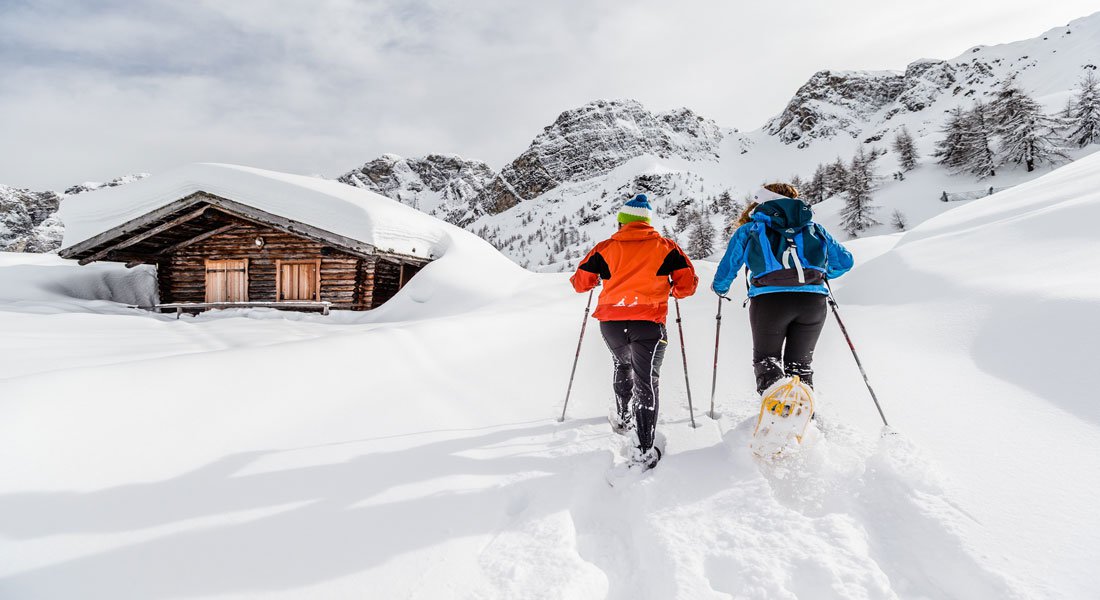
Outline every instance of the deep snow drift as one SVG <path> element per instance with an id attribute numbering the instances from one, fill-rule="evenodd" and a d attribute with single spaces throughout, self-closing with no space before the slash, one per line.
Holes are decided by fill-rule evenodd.
<path id="1" fill-rule="evenodd" d="M 752 460 L 747 447 L 755 410 L 744 312 L 734 303 L 724 310 L 718 422 L 706 418 L 716 299 L 706 291 L 682 303 L 698 429 L 690 429 L 676 330 L 663 372 L 660 431 L 668 437 L 668 456 L 649 477 L 625 488 L 608 488 L 603 477 L 620 445 L 608 427 L 610 359 L 594 328 L 588 329 L 567 422 L 557 422 L 584 304 L 561 276 L 516 271 L 478 240 L 462 237 L 381 311 L 325 317 L 258 310 L 213 313 L 177 320 L 118 306 L 112 312 L 62 294 L 15 303 L 32 278 L 6 255 L 0 261 L 0 304 L 0 496 L 0 597 L 209 598 L 397 597 L 424 598 L 1089 598 L 1100 583 L 1091 560 L 1100 522 L 1091 500 L 1100 489 L 1100 432 L 1087 376 L 1092 353 L 1079 350 L 1100 333 L 1100 289 L 1091 260 L 1100 249 L 1092 218 L 1100 213 L 1100 154 L 1032 182 L 936 217 L 907 234 L 852 242 L 859 266 L 835 285 L 842 312 L 897 435 L 880 439 L 876 413 L 838 330 L 830 323 L 818 348 L 820 431 L 801 455 L 778 465 Z M 701 263 L 704 291 L 714 265 Z"/>

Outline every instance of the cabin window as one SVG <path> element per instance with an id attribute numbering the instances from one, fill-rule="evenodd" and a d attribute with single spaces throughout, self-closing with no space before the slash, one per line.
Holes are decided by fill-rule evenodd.
<path id="1" fill-rule="evenodd" d="M 206 302 L 248 302 L 248 259 L 235 259 L 233 260 L 206 260 L 205 286 Z"/>
<path id="2" fill-rule="evenodd" d="M 276 261 L 276 287 L 279 301 L 320 301 L 320 281 L 321 263 L 319 259 L 307 261 Z"/>

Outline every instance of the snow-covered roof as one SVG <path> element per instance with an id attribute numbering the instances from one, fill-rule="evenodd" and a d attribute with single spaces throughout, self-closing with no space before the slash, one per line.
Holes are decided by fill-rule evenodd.
<path id="1" fill-rule="evenodd" d="M 63 247 L 70 247 L 197 192 L 212 194 L 294 221 L 374 246 L 380 250 L 427 258 L 440 255 L 452 226 L 417 210 L 372 192 L 334 181 L 228 164 L 200 163 L 185 166 L 140 180 L 125 186 L 96 190 L 62 202 L 59 216 L 66 228 Z"/>

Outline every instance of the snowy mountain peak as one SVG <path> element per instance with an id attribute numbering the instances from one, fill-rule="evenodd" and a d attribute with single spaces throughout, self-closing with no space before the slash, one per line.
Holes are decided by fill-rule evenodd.
<path id="1" fill-rule="evenodd" d="M 766 131 L 788 144 L 797 143 L 799 148 L 804 148 L 816 138 L 830 138 L 843 133 L 855 138 L 862 133 L 862 123 L 887 104 L 894 102 L 904 89 L 904 75 L 892 72 L 836 72 L 825 70 L 816 73 L 800 88 L 781 114 L 769 121 L 765 127 Z"/>
<path id="2" fill-rule="evenodd" d="M 562 113 L 534 139 L 529 148 L 502 170 L 500 178 L 494 181 L 480 203 L 496 212 L 506 210 L 520 201 L 532 199 L 564 183 L 583 181 L 602 175 L 634 158 L 647 155 L 669 158 L 676 157 L 692 160 L 717 160 L 719 147 L 724 135 L 722 129 L 713 121 L 702 117 L 686 108 L 659 113 L 650 112 L 638 100 L 597 100 Z"/>
<path id="3" fill-rule="evenodd" d="M 453 154 L 431 154 L 417 158 L 404 158 L 395 154 L 384 155 L 344 174 L 337 179 L 346 184 L 370 190 L 437 216 L 453 223 L 464 225 L 486 212 L 475 200 L 484 193 L 489 184 L 497 175 L 485 162 L 465 159 Z"/>
<path id="4" fill-rule="evenodd" d="M 921 59 L 909 64 L 904 72 L 878 71 L 819 71 L 800 87 L 785 109 L 765 125 L 764 131 L 784 143 L 806 148 L 816 141 L 845 136 L 872 142 L 881 139 L 894 128 L 890 120 L 900 113 L 916 113 L 926 110 L 943 97 L 957 97 L 960 104 L 969 104 L 969 99 L 987 96 L 1006 79 L 1014 78 L 1021 87 L 1043 101 L 1045 96 L 1055 94 L 1047 103 L 1056 106 L 1083 71 L 1100 65 L 1100 12 L 1074 21 L 1065 27 L 1055 28 L 1035 38 L 993 46 L 974 46 L 952 60 Z M 939 118 L 929 114 L 928 119 Z"/>

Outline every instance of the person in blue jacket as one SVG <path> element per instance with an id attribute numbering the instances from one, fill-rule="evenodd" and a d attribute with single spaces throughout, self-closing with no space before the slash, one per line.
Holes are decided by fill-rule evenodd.
<path id="1" fill-rule="evenodd" d="M 746 209 L 741 225 L 732 236 L 712 283 L 712 291 L 726 297 L 740 269 L 745 265 L 748 275 L 749 317 L 753 340 L 753 364 L 758 394 L 762 394 L 780 379 L 796 375 L 812 387 L 813 383 L 812 363 L 814 350 L 827 316 L 827 280 L 841 276 L 853 266 L 852 255 L 819 224 L 813 222 L 811 208 L 798 198 L 798 190 L 786 183 L 767 184 L 753 195 L 755 202 Z"/>

